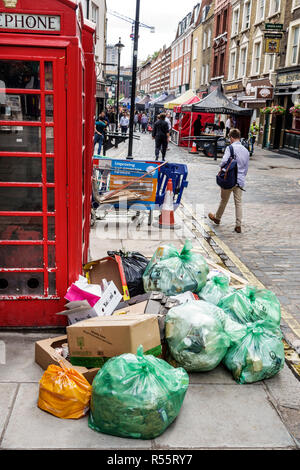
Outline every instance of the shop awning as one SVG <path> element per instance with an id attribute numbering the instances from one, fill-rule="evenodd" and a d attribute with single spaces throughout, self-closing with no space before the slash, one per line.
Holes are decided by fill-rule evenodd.
<path id="1" fill-rule="evenodd" d="M 185 105 L 181 107 L 181 112 L 187 112 L 208 113 L 212 113 L 234 115 L 240 115 L 251 116 L 254 111 L 250 109 L 242 108 L 231 101 L 223 94 L 220 88 L 218 88 L 211 93 L 198 103 L 189 105 Z"/>
<path id="2" fill-rule="evenodd" d="M 165 93 L 164 93 L 162 94 L 156 98 L 151 100 L 149 103 L 149 105 L 150 107 L 155 105 L 156 103 L 160 103 L 162 101 L 167 97 L 169 96 Z"/>
<path id="3" fill-rule="evenodd" d="M 184 103 L 183 104 L 178 106 L 174 106 L 173 111 L 177 113 L 180 113 L 182 108 L 182 106 L 188 105 L 195 104 L 201 101 L 199 97 L 196 95 L 195 95 L 192 97 Z"/>
<path id="4" fill-rule="evenodd" d="M 166 104 L 174 100 L 175 99 L 175 95 L 173 94 L 171 94 L 167 96 L 162 100 L 160 101 L 155 103 L 154 106 L 156 107 L 163 108 L 165 105 Z"/>
<path id="5" fill-rule="evenodd" d="M 196 96 L 192 90 L 189 90 L 187 91 L 178 97 L 174 100 L 170 102 L 168 102 L 165 106 L 165 108 L 169 109 L 173 109 L 175 106 L 179 106 L 182 105 L 192 98 Z"/>

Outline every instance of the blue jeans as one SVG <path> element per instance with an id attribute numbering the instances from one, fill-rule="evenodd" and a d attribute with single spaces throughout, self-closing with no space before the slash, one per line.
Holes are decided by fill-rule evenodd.
<path id="1" fill-rule="evenodd" d="M 100 155 L 101 151 L 102 144 L 103 144 L 104 137 L 101 133 L 100 135 L 96 133 L 95 132 L 94 139 L 94 148 L 96 144 L 99 143 L 98 150 L 98 155 Z"/>

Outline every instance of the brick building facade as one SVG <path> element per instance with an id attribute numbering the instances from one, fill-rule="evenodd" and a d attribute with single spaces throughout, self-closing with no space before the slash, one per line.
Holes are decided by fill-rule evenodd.
<path id="1" fill-rule="evenodd" d="M 189 14 L 179 22 L 175 39 L 171 45 L 171 55 L 170 78 L 170 91 L 179 95 L 189 89 L 190 81 L 190 68 L 192 44 L 192 35 L 199 12 L 201 3 L 198 3 Z"/>
<path id="2" fill-rule="evenodd" d="M 156 58 L 151 61 L 150 94 L 156 94 L 164 92 L 169 90 L 170 76 L 171 54 L 171 47 L 166 48 L 165 45 L 159 53 Z"/>
<path id="3" fill-rule="evenodd" d="M 193 33 L 192 40 L 191 65 L 190 88 L 201 97 L 207 92 L 211 76 L 211 55 L 212 35 L 214 11 L 214 1 L 210 0 L 203 0 L 195 25 L 195 29 Z"/>
<path id="4" fill-rule="evenodd" d="M 215 0 L 214 11 L 214 17 L 213 40 L 211 60 L 211 81 L 216 85 L 227 79 L 228 63 L 228 58 L 229 40 L 231 21 L 231 5 L 230 0 Z"/>

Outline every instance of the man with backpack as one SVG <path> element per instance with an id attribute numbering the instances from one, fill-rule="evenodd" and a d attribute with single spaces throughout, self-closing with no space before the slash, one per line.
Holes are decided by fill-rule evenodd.
<path id="1" fill-rule="evenodd" d="M 245 184 L 245 180 L 248 170 L 249 159 L 250 157 L 249 152 L 240 142 L 241 134 L 238 129 L 231 129 L 229 133 L 229 137 L 231 145 L 226 148 L 220 167 L 222 168 L 217 176 L 217 183 L 221 188 L 221 199 L 219 207 L 216 214 L 209 213 L 208 216 L 215 224 L 219 225 L 223 214 L 232 193 L 233 193 L 235 205 L 236 221 L 235 231 L 241 234 L 242 216 L 242 194 Z"/>

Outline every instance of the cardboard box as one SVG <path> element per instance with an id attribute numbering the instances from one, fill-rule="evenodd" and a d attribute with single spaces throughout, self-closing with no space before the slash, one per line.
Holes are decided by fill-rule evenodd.
<path id="1" fill-rule="evenodd" d="M 68 324 L 71 325 L 80 321 L 84 320 L 98 316 L 96 310 L 89 305 L 87 300 L 82 301 L 75 301 L 65 304 L 66 310 L 57 313 L 57 315 L 63 315 L 67 316 L 68 320 Z"/>
<path id="2" fill-rule="evenodd" d="M 101 284 L 102 279 L 106 279 L 108 281 L 113 281 L 119 292 L 123 292 L 123 288 L 122 283 L 118 265 L 115 259 L 111 257 L 106 257 L 101 259 L 90 262 L 83 267 L 84 271 L 89 283 L 94 284 Z"/>
<path id="3" fill-rule="evenodd" d="M 89 319 L 67 327 L 67 331 L 70 359 L 72 363 L 77 358 L 94 359 L 114 357 L 124 353 L 136 353 L 138 346 L 142 343 L 145 353 L 150 352 L 158 356 L 161 352 L 161 345 L 158 319 L 156 315 L 130 314 L 124 315 L 106 316 Z M 92 364 L 95 362 L 88 360 L 85 363 Z"/>
<path id="4" fill-rule="evenodd" d="M 73 368 L 83 375 L 88 381 L 91 385 L 95 376 L 99 370 L 99 368 L 93 368 L 89 369 L 85 367 L 74 366 L 67 360 L 57 355 L 55 348 L 61 347 L 63 343 L 67 343 L 67 336 L 66 335 L 58 337 L 43 339 L 35 343 L 35 362 L 40 365 L 43 370 L 46 370 L 50 364 L 59 365 L 58 356 L 59 359 L 66 367 Z"/>

